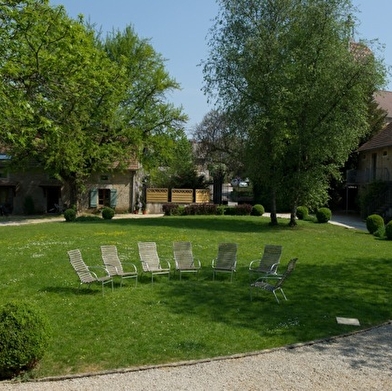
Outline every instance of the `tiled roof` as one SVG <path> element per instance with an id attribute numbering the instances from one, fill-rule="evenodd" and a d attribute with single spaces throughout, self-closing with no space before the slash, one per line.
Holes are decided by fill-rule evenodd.
<path id="1" fill-rule="evenodd" d="M 387 113 L 387 117 L 392 118 L 392 92 L 390 91 L 379 91 L 374 94 L 374 100 L 378 103 L 379 107 L 386 111 Z"/>
<path id="2" fill-rule="evenodd" d="M 360 152 L 387 147 L 392 146 L 392 123 L 390 123 L 382 130 L 368 141 L 359 148 L 358 149 L 359 153 Z"/>

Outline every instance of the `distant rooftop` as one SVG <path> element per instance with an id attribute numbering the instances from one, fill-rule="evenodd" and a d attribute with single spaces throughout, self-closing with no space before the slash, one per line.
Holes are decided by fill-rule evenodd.
<path id="1" fill-rule="evenodd" d="M 386 111 L 387 113 L 386 122 L 388 123 L 392 122 L 392 92 L 390 91 L 379 91 L 374 94 L 374 98 L 377 103 L 378 103 L 379 107 Z"/>

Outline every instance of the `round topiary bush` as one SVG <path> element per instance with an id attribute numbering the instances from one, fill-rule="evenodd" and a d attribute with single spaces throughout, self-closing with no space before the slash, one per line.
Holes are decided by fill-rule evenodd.
<path id="1" fill-rule="evenodd" d="M 392 240 L 392 220 L 388 222 L 385 227 L 385 234 L 388 240 Z"/>
<path id="2" fill-rule="evenodd" d="M 76 211 L 74 209 L 70 208 L 64 211 L 64 217 L 67 222 L 72 222 L 76 220 Z"/>
<path id="3" fill-rule="evenodd" d="M 104 207 L 102 211 L 102 215 L 103 219 L 112 219 L 115 213 L 114 209 L 113 209 L 109 207 Z"/>
<path id="4" fill-rule="evenodd" d="M 307 207 L 305 206 L 298 206 L 296 212 L 296 216 L 299 220 L 303 220 L 307 218 L 309 214 L 309 211 Z"/>
<path id="5" fill-rule="evenodd" d="M 384 227 L 384 221 L 382 217 L 380 215 L 376 214 L 371 214 L 373 215 L 369 215 L 366 220 L 366 226 L 369 233 L 373 234 Z"/>
<path id="6" fill-rule="evenodd" d="M 252 207 L 251 211 L 251 215 L 254 216 L 262 216 L 264 214 L 265 210 L 262 204 L 256 204 Z"/>
<path id="7" fill-rule="evenodd" d="M 36 366 L 39 360 L 43 357 L 49 342 L 50 330 L 47 320 L 36 306 L 25 301 L 20 302 L 9 302 L 0 310 L 0 379 L 9 379 L 18 375 L 23 372 L 30 370 Z"/>
<path id="8" fill-rule="evenodd" d="M 326 223 L 331 219 L 332 213 L 330 209 L 325 207 L 317 210 L 316 215 L 317 221 L 320 223 Z"/>

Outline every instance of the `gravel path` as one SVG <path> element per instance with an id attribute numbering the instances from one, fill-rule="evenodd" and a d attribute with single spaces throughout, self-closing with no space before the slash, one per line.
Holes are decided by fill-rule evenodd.
<path id="1" fill-rule="evenodd" d="M 24 383 L 0 382 L 0 391 L 99 391 L 103 390 L 118 391 L 130 390 L 159 391 L 210 391 L 305 390 L 319 391 L 338 390 L 392 390 L 392 322 L 377 327 L 324 341 L 264 351 L 256 354 L 202 361 L 152 367 L 133 368 L 117 372 L 64 378 L 44 379 L 40 381 Z"/>

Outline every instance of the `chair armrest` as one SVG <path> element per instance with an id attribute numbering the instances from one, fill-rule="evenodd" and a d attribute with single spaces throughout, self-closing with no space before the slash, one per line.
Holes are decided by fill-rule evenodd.
<path id="1" fill-rule="evenodd" d="M 212 268 L 215 268 L 216 260 L 216 258 L 214 258 L 213 260 L 212 258 L 212 263 L 211 264 Z"/>
<path id="2" fill-rule="evenodd" d="M 196 268 L 201 268 L 201 263 L 199 259 L 195 258 L 194 257 L 193 264 Z"/>
<path id="3" fill-rule="evenodd" d="M 255 268 L 253 266 L 254 263 L 259 262 L 261 261 L 258 259 L 254 260 L 252 260 L 249 265 L 249 270 L 254 270 Z"/>
<path id="4" fill-rule="evenodd" d="M 110 274 L 106 267 L 102 266 L 87 266 L 87 267 L 91 273 L 92 274 L 97 278 L 97 273 L 96 273 L 91 269 L 95 269 L 98 270 L 102 272 L 102 274 L 107 274 L 105 275 L 110 276 Z"/>
<path id="5" fill-rule="evenodd" d="M 129 267 L 130 269 L 134 269 L 130 271 L 137 273 L 138 271 L 136 265 L 132 262 L 122 262 L 123 267 L 125 265 Z"/>
<path id="6" fill-rule="evenodd" d="M 160 262 L 161 267 L 163 268 L 162 265 L 163 267 L 162 263 L 165 263 L 167 265 L 167 269 L 171 270 L 169 269 L 171 269 L 171 265 L 169 261 L 164 259 L 161 259 Z"/>

